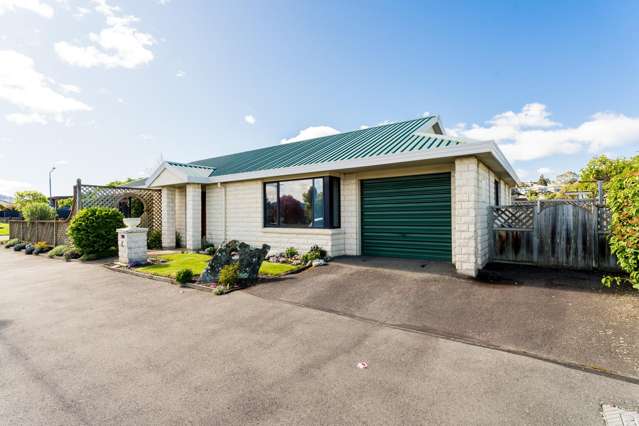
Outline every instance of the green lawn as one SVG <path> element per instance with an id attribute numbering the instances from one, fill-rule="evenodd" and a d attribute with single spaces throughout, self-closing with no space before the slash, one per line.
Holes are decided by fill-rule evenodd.
<path id="1" fill-rule="evenodd" d="M 5 223 L 0 223 L 0 236 L 10 235 L 9 234 L 9 224 Z"/>
<path id="2" fill-rule="evenodd" d="M 137 271 L 159 276 L 174 277 L 177 271 L 184 268 L 192 269 L 194 276 L 200 275 L 206 267 L 211 256 L 202 254 L 184 253 L 162 255 L 158 257 L 168 262 L 164 263 L 151 265 L 138 268 Z M 284 264 L 278 264 L 267 262 L 263 262 L 260 269 L 260 275 L 277 276 L 289 271 L 297 269 L 297 267 Z"/>

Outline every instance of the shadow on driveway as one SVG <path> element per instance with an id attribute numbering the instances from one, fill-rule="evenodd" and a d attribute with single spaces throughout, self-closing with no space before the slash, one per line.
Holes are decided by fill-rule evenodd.
<path id="1" fill-rule="evenodd" d="M 326 267 L 317 268 L 273 282 L 256 286 L 246 291 L 254 295 L 403 328 L 454 338 L 565 363 L 639 379 L 639 297 L 631 293 L 592 291 L 583 288 L 599 288 L 596 274 L 557 270 L 551 271 L 525 267 L 501 265 L 490 270 L 499 275 L 498 283 L 489 283 L 457 277 L 451 264 L 362 257 L 337 258 Z"/>

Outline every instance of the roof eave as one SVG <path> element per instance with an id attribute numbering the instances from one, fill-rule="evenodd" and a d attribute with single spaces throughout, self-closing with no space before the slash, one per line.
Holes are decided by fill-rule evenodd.
<path id="1" fill-rule="evenodd" d="M 467 156 L 478 156 L 511 185 L 517 185 L 521 181 L 495 142 L 491 141 L 478 142 L 458 145 L 453 147 L 424 151 L 420 151 L 382 156 L 370 157 L 306 165 L 255 171 L 216 176 L 207 179 L 207 183 L 222 183 L 269 178 L 290 175 L 369 168 L 386 165 L 411 163 L 428 160 L 434 160 Z"/>

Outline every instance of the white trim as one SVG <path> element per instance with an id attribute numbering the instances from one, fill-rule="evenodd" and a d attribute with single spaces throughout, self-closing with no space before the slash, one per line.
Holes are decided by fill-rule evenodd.
<path id="1" fill-rule="evenodd" d="M 488 155 L 493 157 L 498 165 L 502 167 L 505 175 L 515 184 L 519 183 L 519 179 L 499 148 L 493 141 L 483 141 L 424 151 L 418 151 L 389 155 L 336 161 L 323 163 L 247 172 L 218 176 L 209 177 L 209 183 L 228 182 L 263 179 L 264 178 L 289 175 L 335 171 L 392 165 L 400 165 L 413 162 L 478 155 Z M 440 137 L 443 135 L 435 135 Z"/>
<path id="2" fill-rule="evenodd" d="M 335 235 L 344 234 L 344 230 L 340 228 L 329 229 L 298 227 L 300 228 L 280 227 L 265 227 L 263 226 L 261 230 L 263 233 L 272 234 L 300 234 L 302 233 L 312 235 L 325 235 L 330 236 Z"/>

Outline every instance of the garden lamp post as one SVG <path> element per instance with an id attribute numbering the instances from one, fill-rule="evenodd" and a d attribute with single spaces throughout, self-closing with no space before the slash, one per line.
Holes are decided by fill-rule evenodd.
<path id="1" fill-rule="evenodd" d="M 54 167 L 53 165 L 51 169 L 49 172 L 49 201 L 51 205 L 53 203 L 52 196 L 52 174 L 56 169 L 55 165 Z"/>

